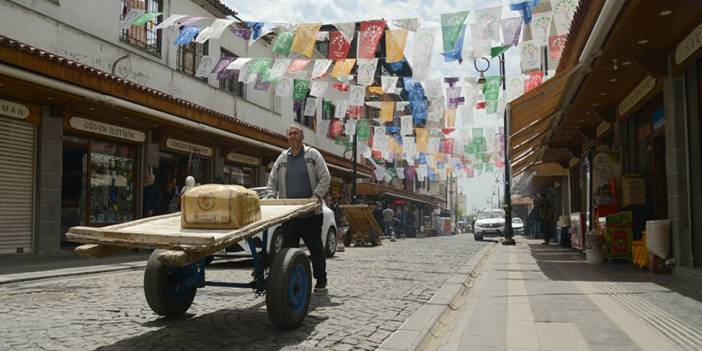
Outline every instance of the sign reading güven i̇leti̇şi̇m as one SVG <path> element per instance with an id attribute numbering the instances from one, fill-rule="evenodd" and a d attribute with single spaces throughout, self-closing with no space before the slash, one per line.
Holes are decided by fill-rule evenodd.
<path id="1" fill-rule="evenodd" d="M 132 129 L 92 120 L 79 117 L 71 117 L 69 123 L 72 128 L 83 131 L 91 132 L 102 135 L 117 138 L 141 143 L 145 141 L 145 133 Z"/>
<path id="2" fill-rule="evenodd" d="M 30 114 L 30 110 L 26 105 L 20 104 L 5 100 L 0 99 L 0 115 L 18 119 L 24 119 L 28 118 Z"/>
<path id="3" fill-rule="evenodd" d="M 170 148 L 170 149 L 187 153 L 191 154 L 195 154 L 206 157 L 211 157 L 213 153 L 212 148 L 171 138 L 166 139 L 166 147 Z"/>

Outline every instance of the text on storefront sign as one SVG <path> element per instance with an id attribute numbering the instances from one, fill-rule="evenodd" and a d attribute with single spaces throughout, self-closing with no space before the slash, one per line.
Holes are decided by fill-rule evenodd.
<path id="1" fill-rule="evenodd" d="M 188 153 L 197 154 L 201 156 L 210 157 L 212 156 L 213 152 L 211 148 L 204 146 L 183 141 L 175 139 L 170 138 L 166 140 L 166 147 L 174 150 L 183 152 Z"/>
<path id="2" fill-rule="evenodd" d="M 676 64 L 680 65 L 681 64 L 698 50 L 702 47 L 702 24 L 700 24 L 680 42 L 675 51 L 675 60 Z"/>
<path id="3" fill-rule="evenodd" d="M 126 140 L 137 142 L 144 142 L 146 138 L 145 133 L 132 129 L 92 120 L 79 117 L 71 117 L 69 123 L 70 126 L 74 129 Z"/>
<path id="4" fill-rule="evenodd" d="M 627 113 L 630 110 L 639 102 L 649 93 L 655 88 L 656 83 L 656 79 L 648 75 L 644 80 L 635 87 L 621 102 L 618 107 L 618 112 L 620 117 Z"/>
<path id="5" fill-rule="evenodd" d="M 25 119 L 29 117 L 30 113 L 29 107 L 25 105 L 16 103 L 9 101 L 0 99 L 0 115 L 18 119 Z"/>
<path id="6" fill-rule="evenodd" d="M 227 160 L 234 162 L 250 165 L 257 166 L 261 163 L 259 159 L 254 157 L 236 153 L 232 152 L 227 155 Z"/>

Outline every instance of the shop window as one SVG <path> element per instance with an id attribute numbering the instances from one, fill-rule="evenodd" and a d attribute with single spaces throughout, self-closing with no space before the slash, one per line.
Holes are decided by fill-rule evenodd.
<path id="1" fill-rule="evenodd" d="M 182 45 L 178 46 L 176 69 L 190 76 L 195 76 L 198 67 L 201 61 L 203 56 L 207 56 L 209 52 L 208 42 L 204 43 L 191 43 L 187 45 Z M 207 82 L 207 77 L 206 76 L 201 78 L 197 78 Z"/>
<path id="2" fill-rule="evenodd" d="M 245 90 L 245 84 L 238 81 L 239 75 L 239 71 L 234 71 L 230 76 L 225 79 L 219 79 L 219 87 L 220 89 L 229 93 L 243 98 Z M 237 58 L 238 56 L 227 50 L 221 48 L 220 57 L 232 57 Z"/>
<path id="3" fill-rule="evenodd" d="M 323 100 L 322 111 L 322 120 L 332 120 L 334 117 L 335 111 L 335 107 L 333 103 L 331 101 L 327 100 Z"/>
<path id="4" fill-rule="evenodd" d="M 161 53 L 162 32 L 155 29 L 158 23 L 163 19 L 163 15 L 160 15 L 140 26 L 132 26 L 129 28 L 121 31 L 120 40 L 143 50 L 149 53 L 160 57 Z M 123 19 L 129 13 L 130 9 L 142 9 L 148 12 L 163 12 L 163 0 L 122 0 L 120 19 Z"/>
<path id="5" fill-rule="evenodd" d="M 224 182 L 228 184 L 236 185 L 240 185 L 248 188 L 257 187 L 256 176 L 256 169 L 253 167 L 238 165 L 224 165 Z"/>

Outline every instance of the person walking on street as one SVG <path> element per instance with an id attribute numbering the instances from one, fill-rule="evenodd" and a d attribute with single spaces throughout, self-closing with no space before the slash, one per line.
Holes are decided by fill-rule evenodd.
<path id="1" fill-rule="evenodd" d="M 143 209 L 142 213 L 143 217 L 150 217 L 159 214 L 159 209 L 161 201 L 161 191 L 159 187 L 155 183 L 155 175 L 150 173 L 145 176 L 145 185 L 143 191 Z"/>
<path id="2" fill-rule="evenodd" d="M 316 198 L 321 204 L 329 189 L 331 179 L 327 164 L 318 150 L 303 144 L 304 134 L 301 126 L 293 125 L 289 127 L 287 136 L 289 148 L 281 153 L 274 163 L 268 179 L 268 186 L 271 190 L 271 196 L 284 199 Z M 313 275 L 316 280 L 315 291 L 326 291 L 327 285 L 326 259 L 321 237 L 323 218 L 321 207 L 316 211 L 304 216 L 292 219 L 282 224 L 281 228 L 283 233 L 283 248 L 298 247 L 301 237 L 310 252 L 313 268 Z"/>
<path id="3" fill-rule="evenodd" d="M 543 235 L 544 239 L 544 245 L 549 245 L 551 235 L 553 218 L 553 209 L 551 204 L 546 198 L 544 194 L 539 194 L 538 197 L 536 207 L 538 219 L 537 220 L 537 229 L 540 230 Z"/>
<path id="4" fill-rule="evenodd" d="M 392 231 L 394 216 L 394 212 L 390 206 L 391 205 L 386 205 L 386 207 L 383 211 L 382 213 L 384 225 L 385 235 L 392 238 L 392 234 L 391 236 Z"/>

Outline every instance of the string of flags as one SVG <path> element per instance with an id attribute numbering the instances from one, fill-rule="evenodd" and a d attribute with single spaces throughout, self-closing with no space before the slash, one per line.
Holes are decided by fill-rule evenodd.
<path id="1" fill-rule="evenodd" d="M 440 27 L 423 27 L 419 18 L 336 23 L 273 23 L 202 17 L 174 14 L 155 25 L 155 30 L 178 30 L 173 45 L 201 43 L 220 38 L 227 32 L 252 44 L 263 38 L 271 40 L 273 57 L 202 56 L 195 74 L 198 78 L 214 75 L 221 80 L 236 78 L 240 83 L 253 84 L 254 89 L 274 92 L 276 96 L 293 99 L 292 110 L 282 113 L 315 117 L 319 106 L 328 115 L 327 136 L 348 147 L 355 134 L 359 155 L 373 162 L 377 180 L 412 179 L 435 181 L 457 174 L 469 178 L 504 167 L 503 153 L 505 142 L 503 129 L 474 128 L 473 111 L 482 109 L 488 114 L 502 114 L 506 102 L 538 86 L 543 81 L 544 47 L 551 60 L 559 60 L 566 43 L 571 20 L 577 5 L 577 0 L 552 0 L 548 11 L 534 12 L 540 0 L 525 0 L 512 3 L 509 9 L 519 12 L 520 17 L 502 18 L 502 6 L 460 11 L 440 15 Z M 443 60 L 462 64 L 465 53 L 473 57 L 495 57 L 514 47 L 518 47 L 522 71 L 527 78 L 515 77 L 505 82 L 506 90 L 502 95 L 502 77 L 489 75 L 481 87 L 472 77 L 429 78 L 439 29 Z M 121 27 L 125 29 L 154 22 L 162 13 L 130 8 L 123 16 Z M 323 59 L 315 50 L 319 41 L 327 43 Z M 411 67 L 405 52 L 412 42 Z M 365 107 L 370 107 L 370 115 L 362 118 Z M 461 125 L 456 126 L 456 117 L 460 115 Z M 473 23 L 467 23 L 471 13 Z"/>

